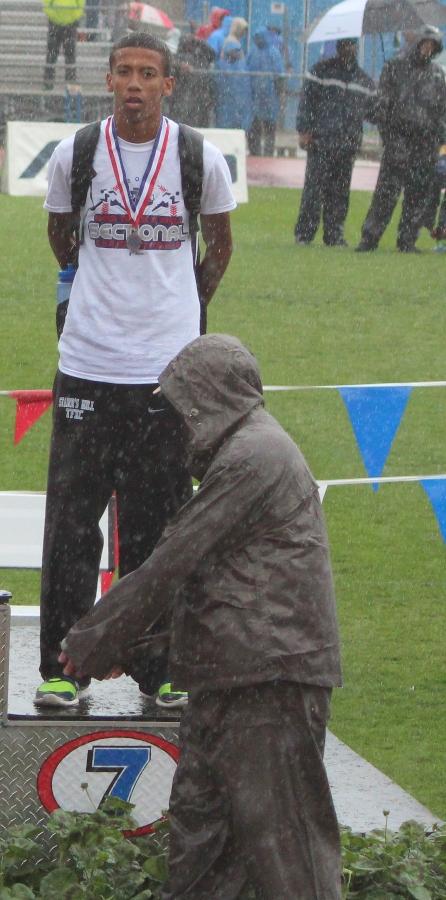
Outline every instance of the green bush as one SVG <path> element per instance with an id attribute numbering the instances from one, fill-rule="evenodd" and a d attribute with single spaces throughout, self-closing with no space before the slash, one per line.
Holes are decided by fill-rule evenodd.
<path id="1" fill-rule="evenodd" d="M 147 837 L 127 840 L 122 833 L 135 827 L 131 817 L 131 806 L 121 801 L 107 799 L 101 809 L 92 814 L 58 811 L 51 815 L 45 828 L 45 842 L 56 846 L 56 856 L 42 858 L 42 829 L 28 825 L 12 827 L 0 841 L 0 900 L 38 900 L 149 900 L 159 898 L 161 887 L 167 876 L 168 826 L 164 821 Z M 343 897 L 347 900 L 389 900 L 405 898 L 416 900 L 446 900 L 446 826 L 438 827 L 428 834 L 417 822 L 404 823 L 396 834 L 384 828 L 363 836 L 342 828 L 343 866 Z M 249 891 L 246 900 L 255 896 Z"/>
<path id="2" fill-rule="evenodd" d="M 131 806 L 123 801 L 108 798 L 99 810 L 92 814 L 58 811 L 52 814 L 45 828 L 45 844 L 56 845 L 56 858 L 42 858 L 42 829 L 27 825 L 13 827 L 0 841 L 0 900 L 12 898 L 44 898 L 48 900 L 147 900 L 159 897 L 159 888 L 166 877 L 167 841 L 168 837 L 166 823 L 161 824 L 155 833 L 146 839 L 127 840 L 122 832 L 136 827 L 131 816 Z"/>
<path id="3" fill-rule="evenodd" d="M 388 832 L 387 828 L 373 831 L 366 835 L 358 835 L 347 829 L 342 829 L 343 869 L 343 897 L 361 900 L 399 900 L 403 897 L 418 900 L 444 900 L 446 896 L 446 826 L 435 828 L 429 835 L 417 821 L 404 822 L 397 833 Z"/>

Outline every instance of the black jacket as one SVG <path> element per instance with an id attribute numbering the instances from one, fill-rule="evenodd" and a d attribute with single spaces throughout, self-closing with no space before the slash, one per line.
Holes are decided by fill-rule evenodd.
<path id="1" fill-rule="evenodd" d="M 180 40 L 177 53 L 174 59 L 173 74 L 175 78 L 175 88 L 168 104 L 168 114 L 173 120 L 187 124 L 194 127 L 209 127 L 212 113 L 215 107 L 216 95 L 215 85 L 210 70 L 215 58 L 215 54 L 205 41 L 200 40 L 191 35 L 184 35 Z"/>
<path id="2" fill-rule="evenodd" d="M 392 59 L 383 68 L 378 89 L 377 112 L 377 122 L 384 145 L 395 143 L 424 146 L 429 150 L 444 142 L 445 137 L 446 101 L 446 85 L 444 73 L 440 66 L 432 62 L 424 63 L 420 59 L 417 45 L 411 50 Z"/>
<path id="3" fill-rule="evenodd" d="M 355 61 L 348 65 L 337 56 L 318 62 L 305 76 L 304 85 L 297 120 L 297 130 L 301 133 L 310 132 L 317 141 L 356 152 L 360 146 L 364 119 L 374 122 L 376 92 L 374 83 Z"/>

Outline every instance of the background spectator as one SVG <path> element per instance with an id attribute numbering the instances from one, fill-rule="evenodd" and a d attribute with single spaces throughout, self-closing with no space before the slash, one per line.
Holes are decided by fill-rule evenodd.
<path id="1" fill-rule="evenodd" d="M 222 53 L 216 64 L 216 68 L 219 73 L 216 78 L 216 125 L 220 128 L 238 128 L 247 131 L 250 125 L 251 117 L 251 100 L 250 79 L 247 74 L 245 57 L 240 41 L 227 39 L 224 45 Z"/>
<path id="2" fill-rule="evenodd" d="M 284 53 L 284 39 L 280 27 L 270 23 L 267 26 L 267 34 L 266 36 L 270 46 L 274 47 L 280 52 L 283 57 Z"/>
<path id="3" fill-rule="evenodd" d="M 248 30 L 248 22 L 244 18 L 238 17 L 231 18 L 232 19 L 228 35 L 225 39 L 223 43 L 223 49 L 227 41 L 237 41 L 241 43 Z"/>
<path id="4" fill-rule="evenodd" d="M 293 68 L 289 56 L 289 46 L 282 33 L 281 27 L 273 23 L 269 23 L 267 26 L 267 37 L 270 44 L 278 50 L 283 59 L 285 68 L 287 72 L 291 72 Z"/>
<path id="5" fill-rule="evenodd" d="M 178 51 L 174 60 L 175 89 L 169 103 L 169 114 L 172 119 L 197 127 L 209 127 L 215 106 L 215 87 L 214 80 L 209 70 L 215 58 L 213 50 L 203 41 L 192 35 L 185 35 L 179 40 Z"/>
<path id="6" fill-rule="evenodd" d="M 195 36 L 200 39 L 206 41 L 214 31 L 220 28 L 224 17 L 230 15 L 229 10 L 218 7 L 213 7 L 209 16 L 208 22 L 200 26 L 195 32 Z"/>
<path id="7" fill-rule="evenodd" d="M 71 83 L 76 82 L 76 48 L 77 24 L 84 14 L 85 0 L 44 0 L 43 7 L 49 21 L 48 28 L 46 65 L 44 75 L 44 90 L 50 90 L 54 87 L 55 67 L 61 47 L 63 48 L 65 63 L 65 81 Z"/>
<path id="8" fill-rule="evenodd" d="M 229 15 L 225 15 L 222 20 L 219 28 L 213 31 L 207 39 L 207 43 L 214 51 L 216 58 L 218 58 L 223 47 L 224 40 L 228 37 L 233 18 Z"/>
<path id="9" fill-rule="evenodd" d="M 343 230 L 348 210 L 351 178 L 355 158 L 361 144 L 364 118 L 374 121 L 376 92 L 374 83 L 359 66 L 357 60 L 357 39 L 337 40 L 335 56 L 318 62 L 306 75 L 297 120 L 300 147 L 307 151 L 307 159 L 304 188 L 295 233 L 296 244 L 306 244 L 312 241 L 317 231 L 322 213 L 324 243 L 329 246 L 345 245 Z"/>
<path id="10" fill-rule="evenodd" d="M 423 225 L 429 230 L 431 237 L 437 241 L 437 246 L 433 249 L 437 252 L 446 252 L 446 193 L 444 193 L 446 188 L 446 144 L 440 148 L 440 153 L 437 161 L 435 167 L 434 177 L 427 198 L 425 215 L 423 221 Z"/>
<path id="11" fill-rule="evenodd" d="M 280 104 L 281 75 L 284 71 L 283 61 L 280 53 L 276 47 L 270 45 L 267 28 L 259 28 L 254 35 L 254 45 L 247 56 L 247 69 L 253 73 L 266 73 L 263 75 L 253 74 L 251 78 L 252 113 L 252 121 L 248 136 L 248 145 L 250 154 L 256 156 L 262 155 L 269 156 L 274 155 L 276 126 Z"/>
<path id="12" fill-rule="evenodd" d="M 404 53 L 398 55 L 384 65 L 379 83 L 377 107 L 377 121 L 384 148 L 376 188 L 362 230 L 361 240 L 356 250 L 360 252 L 374 251 L 391 218 L 400 194 L 403 189 L 403 208 L 398 228 L 397 249 L 401 252 L 417 252 L 415 245 L 419 230 L 424 223 L 426 208 L 433 181 L 439 146 L 444 143 L 446 110 L 446 84 L 443 70 L 431 60 L 442 51 L 442 35 L 438 28 L 427 25 L 419 32 L 417 41 Z"/>

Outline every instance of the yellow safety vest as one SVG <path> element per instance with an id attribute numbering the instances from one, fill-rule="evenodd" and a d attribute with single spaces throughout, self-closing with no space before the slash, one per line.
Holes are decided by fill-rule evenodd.
<path id="1" fill-rule="evenodd" d="M 50 20 L 55 24 L 63 26 L 72 24 L 80 19 L 84 13 L 85 4 L 85 0 L 44 0 L 43 5 L 44 11 Z"/>

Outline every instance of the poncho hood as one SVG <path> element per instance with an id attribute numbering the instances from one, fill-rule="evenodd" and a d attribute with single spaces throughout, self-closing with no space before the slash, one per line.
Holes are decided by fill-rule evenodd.
<path id="1" fill-rule="evenodd" d="M 186 427 L 186 437 L 191 460 L 204 455 L 212 455 L 223 441 L 254 408 L 263 405 L 262 384 L 257 361 L 247 348 L 235 337 L 219 334 L 208 334 L 198 338 L 185 347 L 170 363 L 160 376 L 159 381 L 162 392 L 178 413 Z"/>

